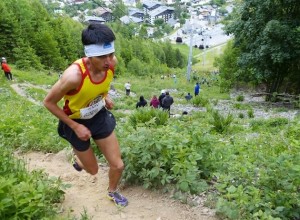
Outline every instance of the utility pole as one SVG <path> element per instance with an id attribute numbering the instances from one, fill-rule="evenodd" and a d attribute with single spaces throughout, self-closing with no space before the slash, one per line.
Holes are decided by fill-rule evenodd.
<path id="1" fill-rule="evenodd" d="M 193 39 L 193 24 L 191 19 L 191 25 L 190 38 L 189 53 L 188 61 L 187 70 L 187 81 L 190 81 L 190 76 L 192 64 L 192 51 L 193 45 L 192 47 Z"/>

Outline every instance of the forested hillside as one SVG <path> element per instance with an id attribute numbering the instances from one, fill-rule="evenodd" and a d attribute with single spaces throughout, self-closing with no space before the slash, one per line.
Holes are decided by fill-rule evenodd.
<path id="1" fill-rule="evenodd" d="M 1 28 L 0 39 L 1 55 L 7 58 L 10 63 L 15 63 L 18 68 L 25 69 L 33 68 L 36 69 L 52 69 L 56 71 L 60 71 L 64 69 L 77 58 L 83 56 L 83 49 L 81 43 L 81 31 L 85 25 L 73 20 L 66 15 L 50 15 L 39 0 L 5 0 L 0 2 L 0 30 Z M 135 36 L 135 31 L 134 26 L 130 25 L 125 26 L 118 22 L 110 25 L 114 31 L 117 37 L 116 48 L 119 64 L 116 70 L 117 74 L 131 73 L 137 75 L 159 74 L 168 73 L 171 69 L 182 68 L 186 65 L 187 59 L 178 49 L 173 49 L 169 43 L 147 41 L 141 38 Z"/>

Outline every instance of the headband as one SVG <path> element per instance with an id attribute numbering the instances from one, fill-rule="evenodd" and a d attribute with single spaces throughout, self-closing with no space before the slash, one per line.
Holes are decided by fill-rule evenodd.
<path id="1" fill-rule="evenodd" d="M 85 45 L 84 48 L 85 55 L 88 57 L 102 56 L 105 55 L 115 52 L 114 43 L 114 41 L 113 41 L 109 43 L 99 44 L 95 44 Z"/>

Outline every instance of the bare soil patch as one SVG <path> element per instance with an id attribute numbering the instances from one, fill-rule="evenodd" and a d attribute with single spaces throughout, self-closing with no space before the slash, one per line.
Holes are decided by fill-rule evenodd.
<path id="1" fill-rule="evenodd" d="M 218 219 L 214 215 L 214 211 L 200 205 L 195 207 L 191 207 L 171 198 L 170 195 L 160 194 L 158 192 L 150 191 L 138 186 L 130 186 L 122 188 L 122 194 L 128 198 L 130 204 L 126 207 L 119 210 L 111 201 L 106 198 L 106 192 L 108 180 L 108 167 L 100 164 L 100 169 L 98 174 L 94 176 L 89 175 L 85 171 L 77 172 L 72 166 L 68 160 L 68 152 L 64 150 L 56 154 L 50 153 L 46 154 L 39 152 L 33 152 L 17 156 L 26 161 L 29 170 L 42 169 L 51 176 L 61 178 L 65 184 L 70 184 L 71 187 L 65 190 L 65 200 L 63 201 L 61 210 L 63 216 L 74 216 L 79 219 L 85 210 L 90 218 L 97 220 L 114 220 L 118 219 L 137 220 L 199 220 L 214 220 Z"/>

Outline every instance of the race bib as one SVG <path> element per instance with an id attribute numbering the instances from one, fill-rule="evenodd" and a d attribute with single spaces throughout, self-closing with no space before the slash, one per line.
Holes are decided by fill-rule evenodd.
<path id="1" fill-rule="evenodd" d="M 91 102 L 89 106 L 85 108 L 80 109 L 80 118 L 83 119 L 89 119 L 96 115 L 104 106 L 105 108 L 105 99 L 101 98 L 103 97 L 99 97 L 97 98 Z"/>

